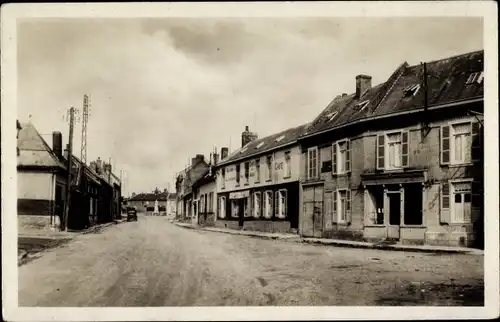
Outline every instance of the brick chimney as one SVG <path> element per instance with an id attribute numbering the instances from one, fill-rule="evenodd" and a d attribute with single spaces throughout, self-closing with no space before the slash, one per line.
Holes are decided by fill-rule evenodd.
<path id="1" fill-rule="evenodd" d="M 67 143 L 66 146 L 64 150 L 64 157 L 67 161 L 69 158 L 69 146 Z"/>
<path id="2" fill-rule="evenodd" d="M 97 165 L 95 161 L 91 161 L 89 165 L 92 170 L 97 173 Z"/>
<path id="3" fill-rule="evenodd" d="M 257 139 L 258 137 L 257 133 L 250 132 L 249 130 L 249 126 L 247 126 L 246 125 L 244 133 L 243 131 L 241 136 L 242 140 L 242 147 L 249 143 L 250 142 Z"/>
<path id="4" fill-rule="evenodd" d="M 225 147 L 221 148 L 221 160 L 224 160 L 228 155 L 228 151 L 229 153 L 228 147 Z"/>
<path id="5" fill-rule="evenodd" d="M 99 156 L 98 159 L 96 161 L 96 165 L 97 173 L 99 174 L 103 172 L 103 163 Z"/>
<path id="6" fill-rule="evenodd" d="M 216 165 L 219 161 L 219 154 L 215 153 L 213 155 L 213 164 Z"/>
<path id="7" fill-rule="evenodd" d="M 52 134 L 52 149 L 58 158 L 63 156 L 62 145 L 62 136 L 61 132 L 54 131 Z"/>
<path id="8" fill-rule="evenodd" d="M 193 166 L 197 163 L 203 161 L 204 161 L 204 155 L 202 154 L 198 154 L 193 158 L 191 160 L 191 165 Z"/>
<path id="9" fill-rule="evenodd" d="M 371 88 L 371 81 L 372 77 L 367 75 L 357 75 L 356 78 L 356 98 L 359 99 Z"/>

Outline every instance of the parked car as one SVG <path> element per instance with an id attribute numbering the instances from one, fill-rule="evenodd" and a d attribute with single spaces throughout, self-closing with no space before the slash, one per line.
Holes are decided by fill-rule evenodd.
<path id="1" fill-rule="evenodd" d="M 134 206 L 130 207 L 127 207 L 127 220 L 128 222 L 132 221 L 136 221 L 138 220 L 137 215 L 137 208 Z"/>

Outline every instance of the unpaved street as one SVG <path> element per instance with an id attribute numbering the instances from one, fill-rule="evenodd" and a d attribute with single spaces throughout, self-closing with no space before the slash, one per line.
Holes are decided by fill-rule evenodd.
<path id="1" fill-rule="evenodd" d="M 168 222 L 164 217 L 139 217 L 138 221 L 114 226 L 100 233 L 77 236 L 74 241 L 47 252 L 42 257 L 19 268 L 19 306 L 157 306 L 250 305 L 483 305 L 483 256 L 465 255 L 441 255 L 307 245 L 275 240 L 265 240 L 247 237 L 185 229 Z"/>

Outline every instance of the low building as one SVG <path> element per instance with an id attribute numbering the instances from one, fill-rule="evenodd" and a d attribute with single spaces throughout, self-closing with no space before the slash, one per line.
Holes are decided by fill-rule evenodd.
<path id="1" fill-rule="evenodd" d="M 275 232 L 297 232 L 299 221 L 299 181 L 301 152 L 297 139 L 305 129 L 307 125 L 301 125 L 260 139 L 246 127 L 242 135 L 242 147 L 227 157 L 223 158 L 215 167 L 217 175 L 217 215 L 216 226 L 229 228 Z"/>
<path id="2" fill-rule="evenodd" d="M 198 212 L 193 215 L 192 223 L 202 226 L 215 226 L 217 207 L 216 175 L 214 168 L 218 161 L 218 154 L 214 153 L 211 158 L 209 168 L 202 177 L 193 184 L 193 195 L 196 196 L 195 201 L 197 205 Z"/>
<path id="3" fill-rule="evenodd" d="M 67 172 L 63 159 L 62 142 L 62 136 L 60 132 L 54 132 L 52 148 L 46 143 L 33 124 L 29 123 L 23 123 L 18 133 L 17 146 L 19 150 L 19 155 L 17 159 L 18 231 L 33 229 L 59 228 L 64 211 L 65 204 Z"/>
<path id="4" fill-rule="evenodd" d="M 166 188 L 162 193 L 159 189 L 155 189 L 152 193 L 145 193 L 133 194 L 131 198 L 129 198 L 127 202 L 127 206 L 136 207 L 138 212 L 144 213 L 147 215 L 155 215 L 154 210 L 155 204 L 159 205 L 158 206 L 158 215 L 172 217 L 172 219 L 175 215 L 175 193 L 169 193 Z"/>
<path id="5" fill-rule="evenodd" d="M 482 243 L 484 213 L 483 200 L 483 152 L 482 133 L 484 52 L 480 51 L 413 66 L 403 63 L 385 83 L 371 87 L 371 77 L 363 75 L 356 77 L 356 93 L 341 95 L 332 101 L 299 139 L 302 149 L 301 202 L 302 206 L 300 233 L 304 236 L 373 240 L 390 240 L 406 243 L 470 246 Z"/>

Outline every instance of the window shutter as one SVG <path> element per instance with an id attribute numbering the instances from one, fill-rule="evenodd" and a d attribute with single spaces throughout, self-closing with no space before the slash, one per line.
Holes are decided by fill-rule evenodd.
<path id="1" fill-rule="evenodd" d="M 288 199 L 287 194 L 287 190 L 285 190 L 284 193 L 284 214 L 286 218 L 288 216 L 287 209 Z"/>
<path id="2" fill-rule="evenodd" d="M 351 204 L 351 191 L 349 188 L 346 192 L 346 221 L 347 223 L 351 223 L 351 211 L 352 213 Z"/>
<path id="3" fill-rule="evenodd" d="M 350 140 L 347 140 L 346 143 L 346 155 L 345 166 L 346 172 L 349 172 L 351 168 L 351 161 Z"/>
<path id="4" fill-rule="evenodd" d="M 450 190 L 449 183 L 444 181 L 441 185 L 441 200 L 440 219 L 440 223 L 449 224 L 450 222 Z"/>
<path id="5" fill-rule="evenodd" d="M 441 164 L 445 165 L 450 163 L 450 126 L 442 126 L 441 129 Z"/>
<path id="6" fill-rule="evenodd" d="M 483 203 L 482 200 L 482 191 L 481 182 L 477 181 L 473 181 L 471 186 L 472 194 L 472 200 L 471 204 L 472 208 L 481 208 Z"/>
<path id="7" fill-rule="evenodd" d="M 401 163 L 402 167 L 408 167 L 409 165 L 409 132 L 407 131 L 403 131 L 401 134 L 402 142 L 401 140 L 402 144 Z"/>
<path id="8" fill-rule="evenodd" d="M 472 138 L 471 153 L 471 159 L 474 163 L 481 160 L 481 132 L 482 128 L 478 122 L 473 122 L 472 125 L 472 133 L 471 140 Z"/>
<path id="9" fill-rule="evenodd" d="M 333 205 L 332 214 L 332 222 L 335 223 L 337 222 L 337 191 L 333 191 L 332 194 Z"/>
<path id="10" fill-rule="evenodd" d="M 279 191 L 276 191 L 275 194 L 275 209 L 274 214 L 275 212 L 275 217 L 279 217 L 280 213 L 279 212 L 279 204 L 280 206 L 279 197 Z"/>
<path id="11" fill-rule="evenodd" d="M 335 141 L 332 145 L 332 174 L 336 174 L 337 172 L 337 144 Z"/>
<path id="12" fill-rule="evenodd" d="M 384 170 L 385 158 L 385 138 L 384 134 L 381 134 L 377 136 L 376 149 L 376 169 L 380 170 Z"/>

